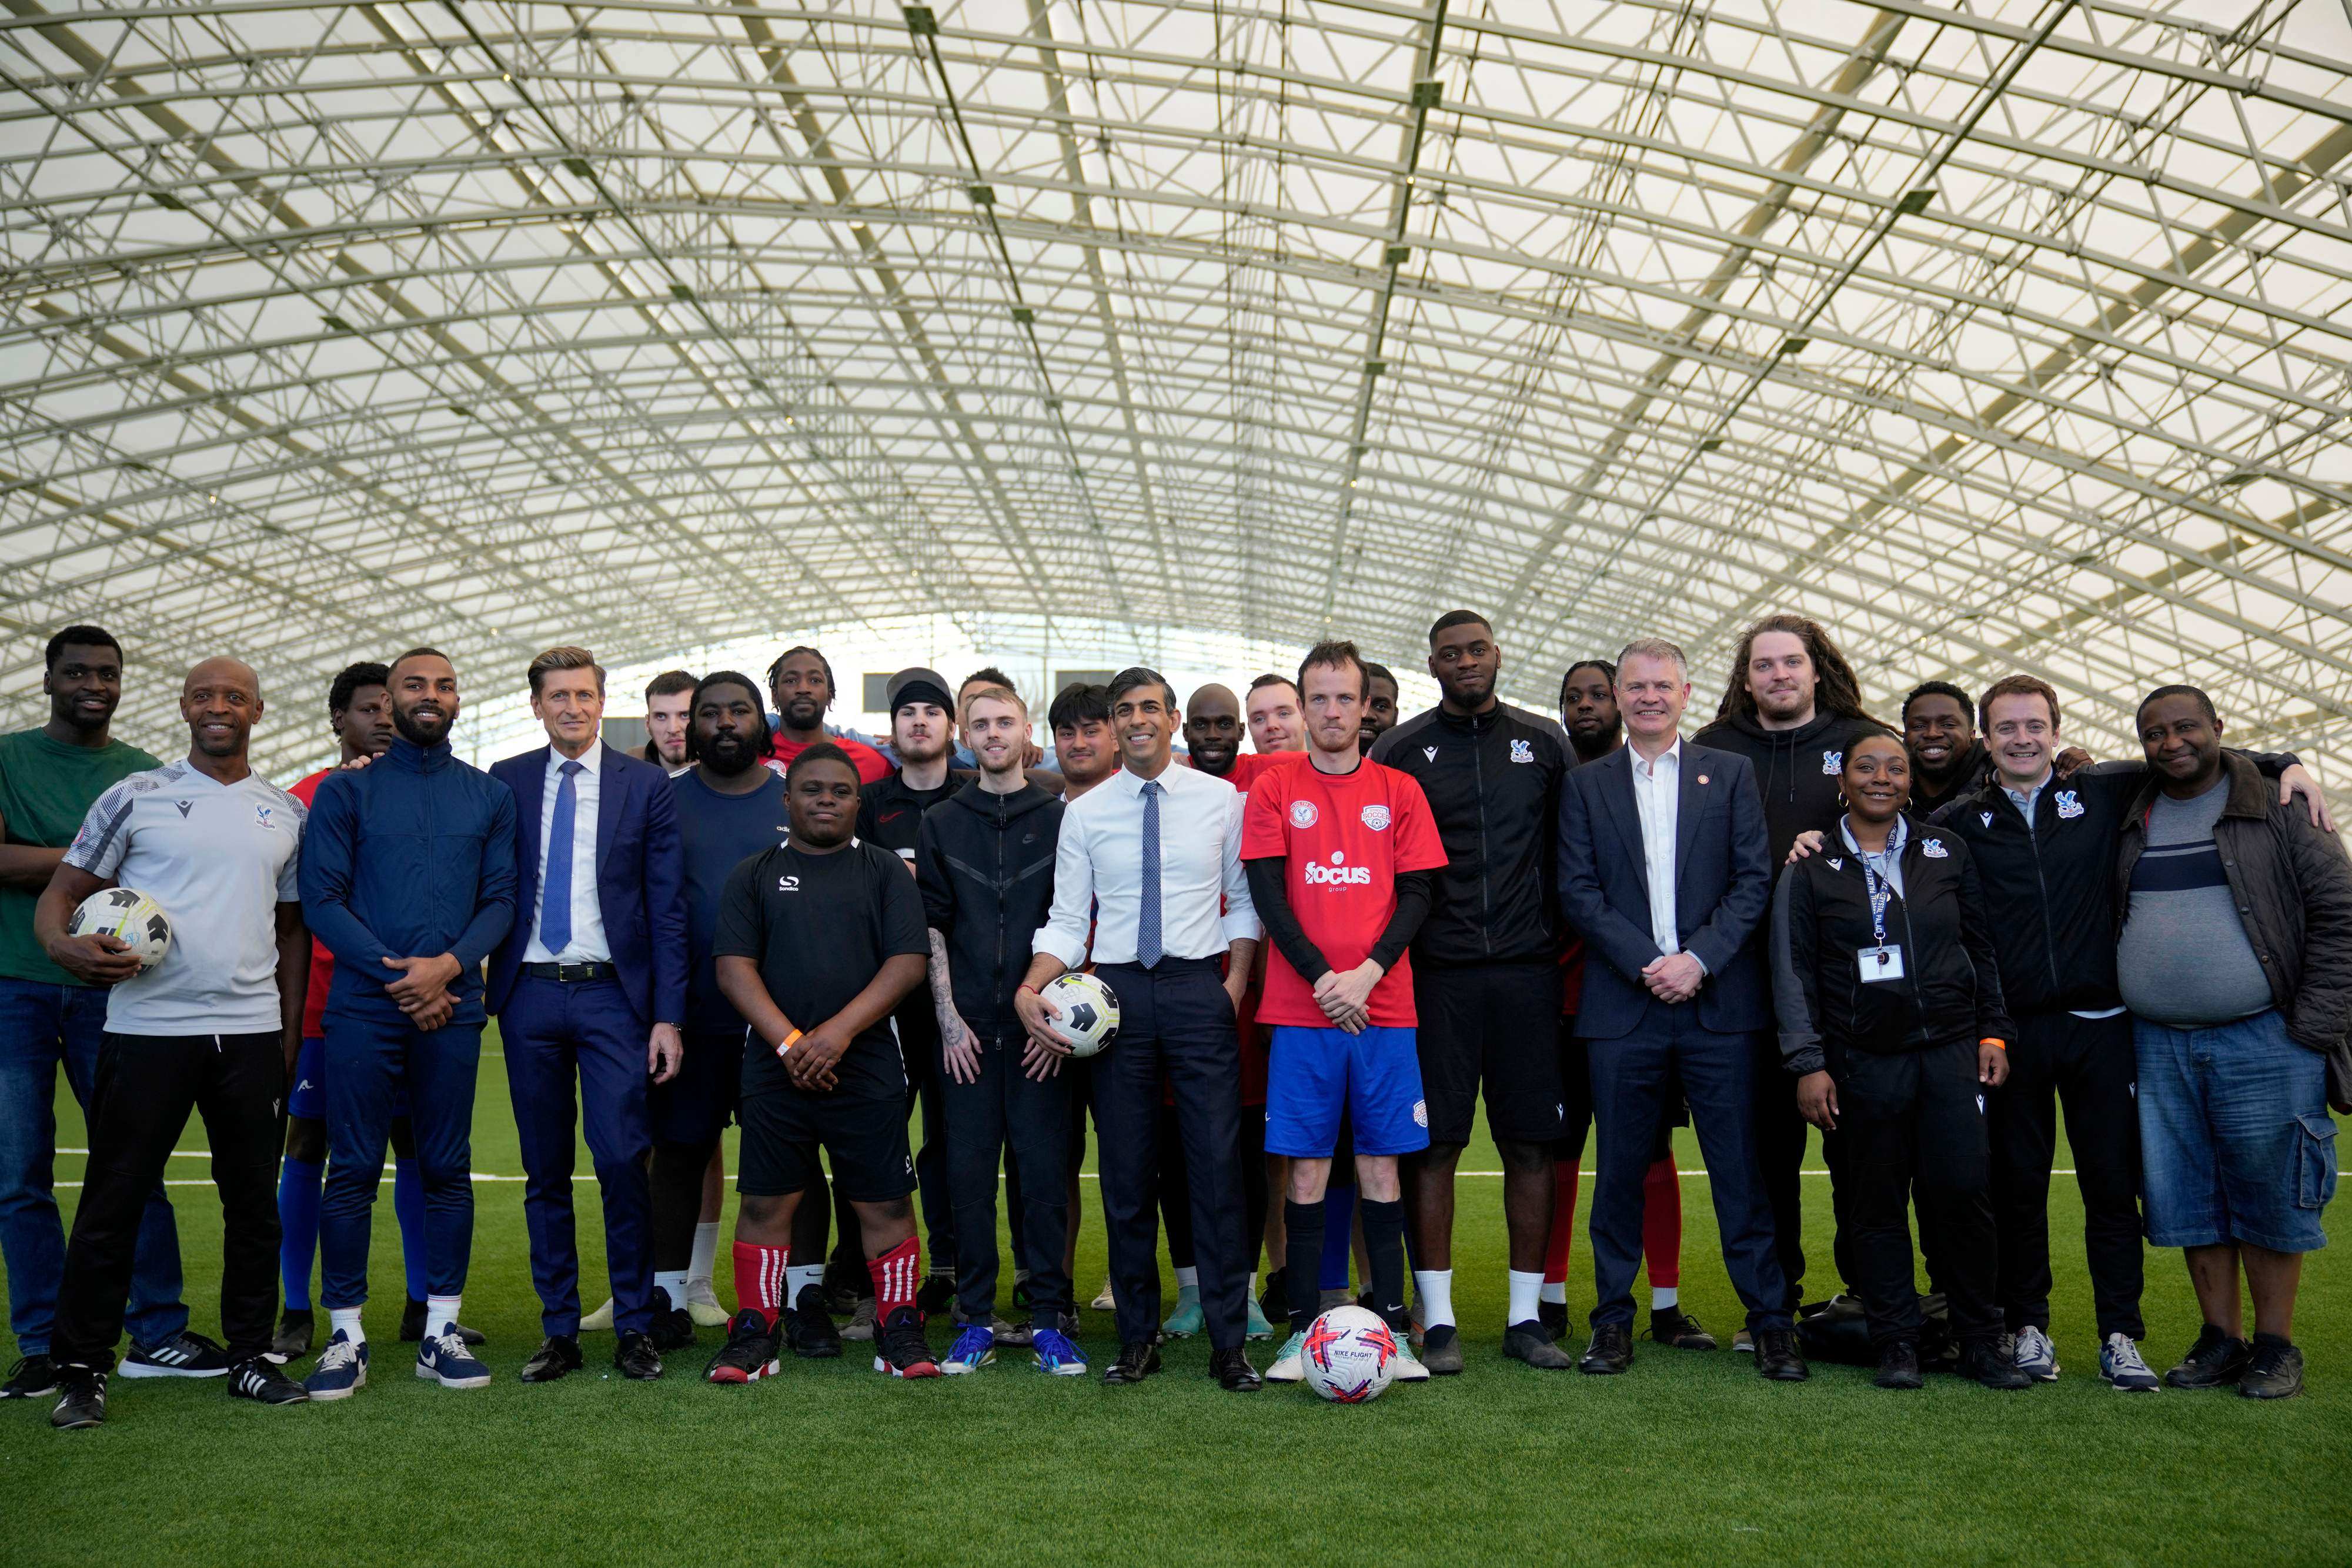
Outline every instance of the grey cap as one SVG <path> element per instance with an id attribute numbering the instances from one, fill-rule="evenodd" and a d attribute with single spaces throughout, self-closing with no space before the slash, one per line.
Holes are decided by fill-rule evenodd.
<path id="1" fill-rule="evenodd" d="M 950 688 L 942 676 L 928 668 L 909 667 L 891 676 L 887 688 L 887 711 L 894 716 L 900 707 L 910 702 L 929 702 L 953 716 L 954 701 Z"/>

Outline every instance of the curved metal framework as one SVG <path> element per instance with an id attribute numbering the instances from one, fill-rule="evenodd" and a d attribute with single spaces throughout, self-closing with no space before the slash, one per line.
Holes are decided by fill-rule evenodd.
<path id="1" fill-rule="evenodd" d="M 964 624 L 1057 613 L 1306 641 L 1329 629 L 1410 657 L 1432 612 L 1461 601 L 1492 609 L 1521 692 L 1540 699 L 1569 659 L 1657 629 L 1690 648 L 1708 702 L 1731 641 L 1758 612 L 1796 607 L 1832 622 L 1880 702 L 1927 676 L 2045 675 L 2096 747 L 2124 746 L 2137 691 L 2184 673 L 2209 685 L 2238 735 L 2329 757 L 2352 752 L 2352 23 L 2335 0 L 1996 0 L 1972 7 L 1712 0 L 1150 3 L 1026 0 L 289 5 L 274 0 L 5 1 L 0 22 L 0 614 L 6 717 L 34 718 L 40 635 L 102 608 L 154 665 L 228 649 L 306 692 L 346 661 L 426 639 L 504 671 L 551 641 L 586 641 L 616 664 L 761 632 L 936 610 Z M 169 695 L 142 682 L 125 720 L 164 727 Z"/>

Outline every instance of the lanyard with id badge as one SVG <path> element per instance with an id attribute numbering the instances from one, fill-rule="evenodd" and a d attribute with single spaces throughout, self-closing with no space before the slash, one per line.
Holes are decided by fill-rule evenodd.
<path id="1" fill-rule="evenodd" d="M 1867 854 L 1860 857 L 1870 903 L 1874 945 L 1856 949 L 1858 977 L 1863 983 L 1895 981 L 1905 977 L 1904 954 L 1900 945 L 1887 943 L 1884 915 L 1893 894 L 1891 887 L 1874 870 Z"/>

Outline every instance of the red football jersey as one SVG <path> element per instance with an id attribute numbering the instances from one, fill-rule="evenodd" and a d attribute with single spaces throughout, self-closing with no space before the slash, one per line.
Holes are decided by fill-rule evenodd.
<path id="1" fill-rule="evenodd" d="M 1244 795 L 1249 794 L 1255 780 L 1270 769 L 1285 768 L 1304 762 L 1307 754 L 1303 750 L 1269 753 L 1244 753 L 1236 757 L 1234 767 L 1225 780 Z"/>
<path id="2" fill-rule="evenodd" d="M 846 736 L 827 737 L 828 741 L 841 749 L 849 757 L 857 772 L 862 785 L 873 783 L 888 777 L 895 769 L 887 758 L 871 747 Z M 772 736 L 772 751 L 769 765 L 772 770 L 782 775 L 792 761 L 812 744 L 789 740 L 780 731 Z"/>
<path id="3" fill-rule="evenodd" d="M 301 1030 L 304 1039 L 323 1037 L 323 1019 L 333 967 L 333 956 L 315 936 Z M 323 769 L 302 779 L 289 788 L 289 792 L 309 808 L 313 802 L 319 787 L 333 769 Z"/>
<path id="4" fill-rule="evenodd" d="M 1244 811 L 1244 860 L 1284 856 L 1286 892 L 1302 929 L 1336 970 L 1350 969 L 1367 958 L 1396 908 L 1396 873 L 1443 868 L 1448 861 L 1419 784 L 1403 771 L 1365 760 L 1352 773 L 1333 776 L 1310 766 L 1265 768 L 1254 781 Z M 1267 978 L 1256 1021 L 1271 1025 L 1330 1027 L 1310 988 L 1269 939 Z M 1370 1023 L 1379 1027 L 1413 1027 L 1416 1023 L 1409 955 L 1403 955 L 1376 986 L 1370 999 Z"/>

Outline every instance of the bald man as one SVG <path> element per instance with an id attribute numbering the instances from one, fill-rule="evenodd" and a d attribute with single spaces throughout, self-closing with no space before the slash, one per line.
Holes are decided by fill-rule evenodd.
<path id="1" fill-rule="evenodd" d="M 84 982 L 111 988 L 89 1122 L 87 1182 L 68 1243 L 53 1348 L 62 1393 L 51 1422 L 60 1428 L 97 1426 L 105 1416 L 105 1385 L 122 1326 L 142 1215 L 192 1110 L 202 1114 L 224 1215 L 222 1315 L 230 1395 L 271 1406 L 301 1402 L 308 1396 L 269 1361 L 280 1235 L 275 1186 L 283 1095 L 299 1043 L 310 952 L 297 890 L 298 854 L 307 816 L 301 802 L 251 772 L 247 747 L 264 707 L 257 677 L 239 661 L 216 657 L 189 671 L 180 703 L 192 741 L 185 759 L 126 778 L 100 796 L 35 908 L 35 932 L 52 959 Z M 150 966 L 111 935 L 68 935 L 68 922 L 82 901 L 108 888 L 136 889 L 172 917 L 172 945 Z"/>

